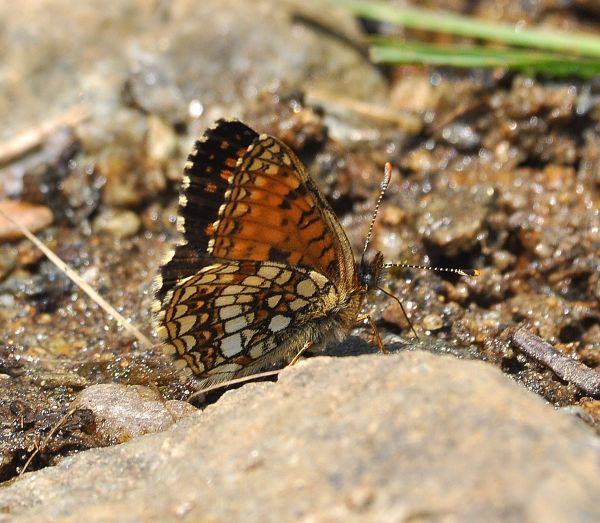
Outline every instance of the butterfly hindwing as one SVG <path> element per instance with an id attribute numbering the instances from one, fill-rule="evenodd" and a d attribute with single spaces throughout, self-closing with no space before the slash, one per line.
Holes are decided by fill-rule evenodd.
<path id="1" fill-rule="evenodd" d="M 302 348 L 312 333 L 310 323 L 325 315 L 337 302 L 336 291 L 330 281 L 318 272 L 290 267 L 284 264 L 271 262 L 228 262 L 215 264 L 205 267 L 195 275 L 185 279 L 166 295 L 164 308 L 160 311 L 161 321 L 158 333 L 165 341 L 166 350 L 180 357 L 197 376 L 209 381 L 220 381 L 234 375 L 242 375 L 280 360 Z"/>

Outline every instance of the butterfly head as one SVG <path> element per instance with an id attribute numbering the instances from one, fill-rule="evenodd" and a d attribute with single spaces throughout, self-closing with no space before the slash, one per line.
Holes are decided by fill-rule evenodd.
<path id="1" fill-rule="evenodd" d="M 366 292 L 378 288 L 381 278 L 382 271 L 384 266 L 383 255 L 381 252 L 376 252 L 373 257 L 362 256 L 360 261 L 357 265 L 357 272 L 361 288 Z"/>
<path id="2" fill-rule="evenodd" d="M 383 254 L 377 251 L 374 255 L 368 256 L 368 249 L 372 235 L 374 226 L 382 200 L 390 182 L 392 171 L 391 163 L 385 163 L 384 174 L 384 178 L 381 184 L 379 196 L 376 202 L 373 214 L 368 231 L 360 261 L 357 265 L 357 272 L 361 290 L 368 291 L 379 287 L 381 273 L 384 267 Z"/>

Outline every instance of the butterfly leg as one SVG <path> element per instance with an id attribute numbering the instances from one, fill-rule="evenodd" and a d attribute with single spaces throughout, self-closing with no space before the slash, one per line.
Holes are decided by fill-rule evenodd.
<path id="1" fill-rule="evenodd" d="M 291 366 L 295 364 L 300 359 L 301 355 L 313 345 L 313 342 L 310 341 L 305 343 L 305 344 L 301 349 L 292 359 L 289 364 L 289 366 Z"/>
<path id="2" fill-rule="evenodd" d="M 357 322 L 361 322 L 365 319 L 369 320 L 369 324 L 374 335 L 379 351 L 385 354 L 387 351 L 384 346 L 383 341 L 376 324 L 372 317 L 367 313 L 361 314 L 357 317 Z"/>
<path id="3" fill-rule="evenodd" d="M 382 287 L 378 287 L 378 289 L 385 293 L 388 296 L 395 300 L 399 305 L 403 314 L 407 321 L 416 339 L 420 339 L 410 319 L 407 314 L 405 309 L 401 301 L 389 290 Z"/>

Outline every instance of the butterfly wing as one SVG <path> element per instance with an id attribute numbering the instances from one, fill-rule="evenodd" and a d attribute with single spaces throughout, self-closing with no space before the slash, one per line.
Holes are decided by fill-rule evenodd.
<path id="1" fill-rule="evenodd" d="M 164 312 L 158 334 L 165 339 L 165 349 L 177 357 L 183 369 L 189 369 L 208 384 L 247 374 L 295 354 L 309 341 L 316 341 L 331 321 L 330 314 L 338 302 L 337 292 L 330 281 L 318 272 L 273 262 L 226 262 L 206 266 L 195 275 L 188 277 L 167 293 L 168 308 Z"/>
<path id="2" fill-rule="evenodd" d="M 335 214 L 294 153 L 284 143 L 268 135 L 259 135 L 241 122 L 220 120 L 198 141 L 185 166 L 184 189 L 180 199 L 178 226 L 184 236 L 185 242 L 176 248 L 161 270 L 162 281 L 156 294 L 159 299 L 180 279 L 195 273 L 199 267 L 212 263 L 213 259 L 230 260 L 276 261 L 290 265 L 308 267 L 326 275 L 339 289 L 351 289 L 357 283 L 351 246 Z"/>
<path id="3" fill-rule="evenodd" d="M 206 378 L 219 371 L 220 377 L 239 375 L 284 357 L 287 352 L 295 350 L 305 336 L 292 328 L 276 334 L 269 326 L 273 314 L 294 319 L 294 325 L 304 327 L 303 333 L 312 332 L 312 339 L 321 337 L 317 318 L 326 316 L 332 307 L 342 308 L 358 285 L 353 256 L 349 242 L 333 211 L 294 153 L 282 142 L 267 135 L 259 135 L 240 122 L 220 120 L 198 141 L 186 164 L 177 224 L 184 238 L 164 263 L 156 287 L 156 324 L 169 349 L 176 352 L 196 374 Z M 326 292 L 317 287 L 315 294 L 304 298 L 315 306 L 299 312 L 281 309 L 277 314 L 268 307 L 269 292 L 284 296 L 281 307 L 287 307 L 299 297 L 293 283 L 278 284 L 275 278 L 265 279 L 261 292 L 251 293 L 253 300 L 243 307 L 245 317 L 251 316 L 263 338 L 238 336 L 224 331 L 220 309 L 216 313 L 215 302 L 223 300 L 222 292 L 231 292 L 226 283 L 233 277 L 237 287 L 244 286 L 236 278 L 252 278 L 274 264 L 291 271 L 299 280 L 321 278 L 327 281 Z M 218 267 L 215 273 L 219 284 L 198 286 L 189 284 L 210 267 Z M 185 307 L 194 312 L 196 320 L 189 319 L 185 325 L 171 315 Z M 199 288 L 204 297 L 195 304 L 190 306 L 191 288 Z M 353 300 L 347 317 L 355 315 L 358 304 Z M 227 270 L 244 270 L 235 276 Z"/>

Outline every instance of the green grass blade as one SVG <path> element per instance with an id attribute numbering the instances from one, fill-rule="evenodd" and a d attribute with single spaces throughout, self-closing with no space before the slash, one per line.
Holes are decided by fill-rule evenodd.
<path id="1" fill-rule="evenodd" d="M 515 49 L 508 49 L 473 48 L 463 46 L 453 47 L 445 47 L 429 44 L 409 42 L 385 42 L 380 40 L 370 48 L 371 59 L 376 63 L 396 64 L 401 63 L 415 63 L 459 67 L 504 67 L 529 72 L 557 76 L 578 76 L 588 78 L 600 74 L 600 60 L 592 59 L 580 59 L 574 60 L 573 57 Z"/>
<path id="2" fill-rule="evenodd" d="M 418 8 L 404 8 L 396 7 L 376 1 L 354 0 L 321 0 L 333 5 L 349 9 L 353 14 L 370 19 L 382 21 L 409 28 L 443 33 L 518 46 L 522 46 L 566 53 L 574 53 L 594 57 L 600 57 L 600 38 L 590 35 L 585 35 L 563 31 L 537 28 L 517 28 L 512 25 L 500 24 L 446 12 L 440 13 Z"/>

